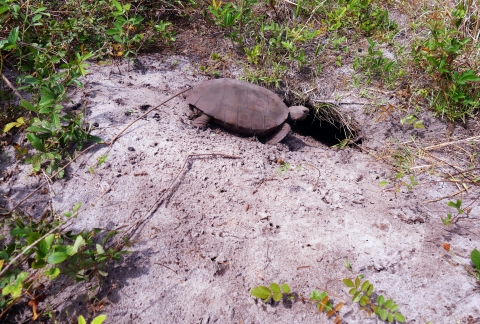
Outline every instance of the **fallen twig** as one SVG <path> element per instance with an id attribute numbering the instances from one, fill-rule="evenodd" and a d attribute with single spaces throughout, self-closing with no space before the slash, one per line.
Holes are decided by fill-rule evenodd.
<path id="1" fill-rule="evenodd" d="M 177 271 L 176 271 L 165 265 L 157 262 L 154 262 L 154 264 L 156 264 L 166 268 L 167 269 L 171 270 L 172 271 L 176 274 L 178 274 Z"/>
<path id="2" fill-rule="evenodd" d="M 475 136 L 473 137 L 472 137 L 460 140 L 448 142 L 442 143 L 437 145 L 429 146 L 422 149 L 424 150 L 430 150 L 446 146 L 451 145 L 457 143 L 474 140 L 479 139 L 480 139 L 480 136 Z"/>
<path id="3" fill-rule="evenodd" d="M 24 100 L 24 99 L 16 89 L 6 77 L 3 73 L 1 75 L 3 80 L 4 80 L 7 85 L 14 93 L 20 100 Z"/>

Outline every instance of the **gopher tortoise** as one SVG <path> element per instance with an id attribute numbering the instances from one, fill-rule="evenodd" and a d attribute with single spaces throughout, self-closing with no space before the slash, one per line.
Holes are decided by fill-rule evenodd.
<path id="1" fill-rule="evenodd" d="M 276 94 L 262 87 L 238 80 L 223 78 L 203 82 L 193 89 L 186 98 L 186 102 L 189 104 L 197 118 L 193 120 L 192 125 L 204 129 L 209 121 L 213 122 L 231 131 L 243 134 L 266 137 L 266 144 L 275 144 L 279 142 L 290 132 L 291 126 L 285 122 L 289 116 L 291 120 L 304 120 L 309 112 L 308 108 L 301 106 L 295 106 L 288 108 Z"/>

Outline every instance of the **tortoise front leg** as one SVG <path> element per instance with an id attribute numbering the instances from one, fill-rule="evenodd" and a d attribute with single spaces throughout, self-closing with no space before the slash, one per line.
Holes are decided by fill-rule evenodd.
<path id="1" fill-rule="evenodd" d="M 269 135 L 265 144 L 274 145 L 278 143 L 285 137 L 290 133 L 291 129 L 290 125 L 286 123 L 283 123 L 283 124 L 279 126 L 271 133 Z"/>
<path id="2" fill-rule="evenodd" d="M 192 121 L 192 125 L 195 127 L 202 129 L 206 129 L 207 125 L 211 118 L 211 117 L 203 113 L 202 114 Z"/>

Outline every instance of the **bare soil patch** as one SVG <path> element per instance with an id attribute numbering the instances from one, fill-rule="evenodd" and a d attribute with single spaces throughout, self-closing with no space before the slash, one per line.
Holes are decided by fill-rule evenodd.
<path id="1" fill-rule="evenodd" d="M 266 146 L 254 138 L 232 134 L 214 125 L 202 132 L 191 127 L 188 107 L 180 95 L 136 123 L 124 133 L 108 152 L 108 147 L 100 147 L 86 154 L 68 168 L 67 177 L 51 184 L 48 195 L 38 193 L 23 204 L 24 209 L 34 215 L 40 214 L 51 204 L 58 211 L 70 209 L 75 203 L 82 202 L 84 207 L 73 229 L 98 227 L 112 229 L 133 224 L 145 218 L 136 232 L 133 253 L 111 269 L 103 291 L 101 307 L 90 309 L 108 315 L 106 323 L 255 323 L 267 322 L 292 323 L 330 323 L 327 318 L 307 304 L 295 303 L 291 309 L 255 301 L 248 292 L 252 287 L 273 282 L 287 282 L 294 290 L 307 296 L 313 289 L 328 290 L 337 301 L 347 301 L 342 312 L 345 323 L 376 323 L 378 319 L 369 316 L 352 303 L 340 279 L 361 273 L 374 284 L 377 292 L 394 299 L 409 323 L 467 323 L 468 318 L 480 319 L 478 287 L 473 278 L 444 252 L 442 243 L 450 243 L 458 257 L 468 264 L 470 250 L 479 247 L 479 226 L 475 219 L 466 219 L 446 228 L 439 218 L 452 211 L 446 205 L 446 199 L 425 203 L 430 200 L 449 196 L 458 189 L 452 184 L 427 173 L 420 173 L 416 179 L 420 184 L 411 191 L 404 186 L 379 186 L 392 172 L 390 165 L 368 153 L 370 149 L 379 148 L 389 137 L 407 141 L 412 132 L 421 132 L 420 138 L 426 143 L 445 137 L 449 127 L 428 115 L 427 129 L 420 131 L 379 122 L 364 113 L 365 107 L 357 104 L 341 105 L 339 109 L 359 123 L 365 136 L 361 149 L 349 148 L 338 150 L 295 132 L 277 146 Z M 154 106 L 169 96 L 202 81 L 187 57 L 152 55 L 139 58 L 146 69 L 136 70 L 131 65 L 107 66 L 93 65 L 84 90 L 72 94 L 73 104 L 85 103 L 89 122 L 99 124 L 94 134 L 109 140 L 149 106 Z M 29 167 L 12 161 L 13 152 L 7 150 L 2 157 L 2 168 L 11 175 L 2 182 L 2 195 L 8 194 L 9 203 L 19 201 L 42 181 L 42 177 L 29 174 Z M 92 304 L 80 295 L 64 304 L 63 312 L 69 308 L 69 317 L 85 313 Z M 90 168 L 107 152 L 108 159 L 92 175 Z M 480 208 L 475 204 L 468 215 L 472 218 L 480 214 Z M 292 166 L 286 170 L 279 170 L 279 158 Z M 353 267 L 352 272 L 344 267 L 347 258 Z"/>

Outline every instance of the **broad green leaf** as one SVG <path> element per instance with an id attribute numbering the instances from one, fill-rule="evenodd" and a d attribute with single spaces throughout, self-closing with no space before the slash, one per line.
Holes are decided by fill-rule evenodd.
<path id="1" fill-rule="evenodd" d="M 30 233 L 30 229 L 28 228 L 20 228 L 16 227 L 10 231 L 10 235 L 15 236 L 24 236 L 29 234 Z"/>
<path id="2" fill-rule="evenodd" d="M 464 85 L 462 84 L 466 84 L 468 82 L 480 82 L 480 78 L 477 76 L 476 76 L 472 70 L 466 70 L 458 79 L 458 83 Z"/>
<path id="3" fill-rule="evenodd" d="M 94 319 L 92 320 L 91 324 L 102 324 L 105 320 L 108 317 L 105 315 L 100 315 L 98 316 Z"/>
<path id="4" fill-rule="evenodd" d="M 351 295 L 354 295 L 358 292 L 356 288 L 351 288 L 348 293 Z"/>
<path id="5" fill-rule="evenodd" d="M 38 113 L 45 114 L 49 114 L 55 109 L 51 106 L 47 106 L 42 108 L 38 111 Z"/>
<path id="6" fill-rule="evenodd" d="M 50 134 L 52 132 L 49 129 L 37 126 L 31 126 L 27 128 L 27 131 L 31 132 L 44 133 Z"/>
<path id="7" fill-rule="evenodd" d="M 352 280 L 347 278 L 345 279 L 343 279 L 343 283 L 348 287 L 355 287 L 355 286 Z"/>
<path id="8" fill-rule="evenodd" d="M 394 312 L 398 310 L 398 305 L 396 304 L 394 304 L 389 308 L 391 312 Z"/>
<path id="9" fill-rule="evenodd" d="M 38 247 L 38 251 L 41 254 L 42 258 L 46 256 L 50 248 L 52 241 L 53 243 L 54 234 L 51 234 L 39 242 Z"/>
<path id="10" fill-rule="evenodd" d="M 367 291 L 367 296 L 371 296 L 373 292 L 374 288 L 373 284 L 370 284 L 370 285 Z"/>
<path id="11" fill-rule="evenodd" d="M 394 317 L 392 313 L 388 313 L 387 318 L 389 323 L 392 323 L 394 319 Z"/>
<path id="12" fill-rule="evenodd" d="M 88 138 L 88 140 L 96 143 L 103 143 L 103 139 L 99 137 L 91 135 L 89 135 Z"/>
<path id="13" fill-rule="evenodd" d="M 310 298 L 312 300 L 316 300 L 320 301 L 322 300 L 327 296 L 326 292 L 324 292 L 320 293 L 319 291 L 315 290 L 311 293 Z"/>
<path id="14" fill-rule="evenodd" d="M 78 324 L 86 324 L 86 322 L 83 316 L 81 314 L 78 318 Z"/>
<path id="15" fill-rule="evenodd" d="M 393 304 L 393 300 L 391 299 L 387 300 L 384 304 L 385 309 L 386 308 L 390 308 Z"/>
<path id="16" fill-rule="evenodd" d="M 277 283 L 271 283 L 270 286 L 270 290 L 275 293 L 277 293 L 281 292 L 280 287 Z"/>
<path id="17" fill-rule="evenodd" d="M 402 323 L 405 322 L 405 317 L 400 313 L 395 313 L 394 316 L 397 321 Z"/>
<path id="18" fill-rule="evenodd" d="M 74 204 L 73 211 L 74 213 L 77 212 L 77 211 L 82 205 L 81 201 L 79 204 L 78 202 L 75 206 Z"/>
<path id="19" fill-rule="evenodd" d="M 112 4 L 113 3 L 117 10 L 118 11 L 122 12 L 123 8 L 121 4 L 117 1 L 116 0 L 112 0 Z"/>
<path id="20" fill-rule="evenodd" d="M 368 288 L 369 288 L 370 284 L 368 280 L 367 280 L 362 284 L 361 289 L 361 290 L 365 292 Z"/>
<path id="21" fill-rule="evenodd" d="M 43 143 L 42 142 L 37 136 L 31 133 L 28 133 L 26 136 L 28 140 L 32 145 L 34 148 L 41 152 L 45 152 L 46 150 Z"/>
<path id="22" fill-rule="evenodd" d="M 16 27 L 11 30 L 11 31 L 8 38 L 8 43 L 11 45 L 17 44 L 16 43 L 18 39 L 19 27 Z"/>
<path id="23" fill-rule="evenodd" d="M 358 288 L 360 287 L 360 282 L 361 284 L 360 278 L 357 276 L 355 280 L 355 287 Z"/>
<path id="24" fill-rule="evenodd" d="M 50 268 L 46 270 L 45 270 L 44 274 L 51 280 L 55 279 L 60 273 L 60 269 L 56 268 Z"/>
<path id="25" fill-rule="evenodd" d="M 44 7 L 42 7 L 38 8 L 37 10 L 35 10 L 34 14 L 36 14 L 44 11 L 48 8 Z"/>
<path id="26" fill-rule="evenodd" d="M 384 304 L 384 296 L 380 295 L 377 297 L 377 303 L 380 307 L 381 306 Z"/>
<path id="27" fill-rule="evenodd" d="M 32 244 L 39 239 L 40 239 L 41 236 L 40 233 L 36 232 L 32 232 L 28 235 L 27 239 L 27 243 L 28 245 Z"/>
<path id="28" fill-rule="evenodd" d="M 285 283 L 283 284 L 282 284 L 281 288 L 284 293 L 289 294 L 291 290 L 290 289 L 289 285 Z"/>
<path id="29" fill-rule="evenodd" d="M 32 22 L 35 22 L 41 19 L 42 17 L 42 15 L 40 14 L 35 15 L 32 19 Z"/>
<path id="30" fill-rule="evenodd" d="M 352 300 L 355 304 L 355 302 L 359 302 L 362 296 L 360 292 L 357 292 L 352 298 Z"/>
<path id="31" fill-rule="evenodd" d="M 37 111 L 37 110 L 34 105 L 27 101 L 22 99 L 20 102 L 21 105 L 28 110 L 35 112 Z"/>
<path id="32" fill-rule="evenodd" d="M 279 302 L 282 298 L 283 294 L 282 296 L 282 293 L 278 292 L 274 292 L 273 295 L 273 299 L 275 302 Z"/>
<path id="33" fill-rule="evenodd" d="M 5 5 L 2 5 L 2 7 L 0 7 L 0 14 L 2 14 L 7 11 L 9 11 L 9 6 Z"/>
<path id="34" fill-rule="evenodd" d="M 480 252 L 476 249 L 474 249 L 471 253 L 471 260 L 477 270 L 480 270 Z"/>
<path id="35" fill-rule="evenodd" d="M 54 100 L 56 99 L 56 95 L 55 94 L 52 90 L 46 87 L 41 87 L 40 91 L 41 93 L 41 97 L 46 100 Z"/>
<path id="36" fill-rule="evenodd" d="M 78 235 L 73 246 L 72 252 L 74 252 L 71 254 L 76 254 L 78 252 L 78 248 L 82 246 L 86 245 L 84 238 L 80 235 Z"/>
<path id="37" fill-rule="evenodd" d="M 68 254 L 64 252 L 55 252 L 48 256 L 47 261 L 50 264 L 56 264 L 60 263 L 64 261 L 68 258 Z"/>
<path id="38" fill-rule="evenodd" d="M 31 264 L 31 268 L 36 269 L 44 268 L 46 265 L 46 263 L 44 259 L 40 259 L 40 260 L 32 262 Z"/>
<path id="39" fill-rule="evenodd" d="M 250 292 L 252 296 L 256 297 L 257 298 L 264 299 L 262 300 L 269 298 L 271 294 L 271 290 L 268 287 L 264 286 L 258 286 L 253 288 L 252 288 Z"/>
<path id="40" fill-rule="evenodd" d="M 384 322 L 387 318 L 388 314 L 387 310 L 383 309 L 381 309 L 377 312 L 379 312 L 380 317 Z"/>
<path id="41" fill-rule="evenodd" d="M 106 31 L 106 34 L 109 35 L 114 35 L 119 34 L 121 33 L 121 29 L 120 31 L 116 29 L 110 29 Z"/>
<path id="42" fill-rule="evenodd" d="M 365 306 L 369 301 L 369 300 L 368 296 L 364 295 L 360 298 L 360 302 L 359 300 L 361 306 Z"/>
<path id="43" fill-rule="evenodd" d="M 97 270 L 100 275 L 105 277 L 108 276 L 108 273 L 100 270 Z"/>
<path id="44" fill-rule="evenodd" d="M 102 246 L 103 245 L 97 244 L 96 245 L 96 249 L 98 254 L 104 254 L 105 252 Z"/>
<path id="45" fill-rule="evenodd" d="M 13 283 L 8 285 L 3 288 L 2 293 L 3 296 L 7 296 L 9 294 L 13 297 L 11 298 L 16 298 L 21 296 L 23 286 L 23 282 L 28 278 L 28 272 L 20 272 L 22 273 L 18 274 L 14 282 Z"/>

